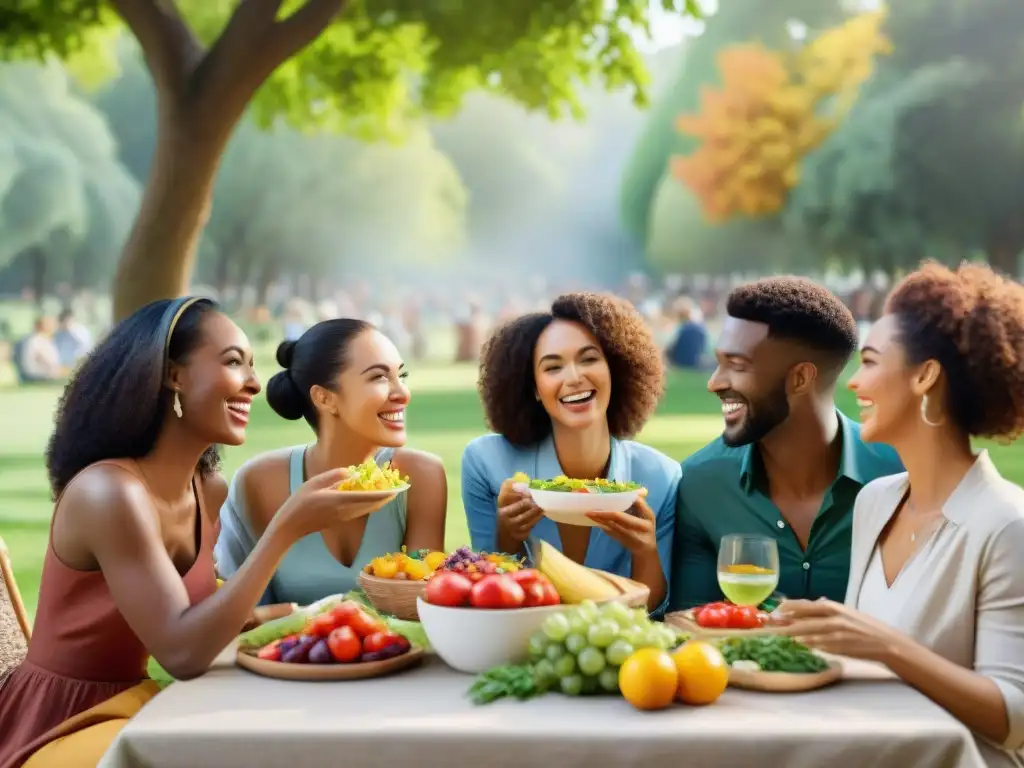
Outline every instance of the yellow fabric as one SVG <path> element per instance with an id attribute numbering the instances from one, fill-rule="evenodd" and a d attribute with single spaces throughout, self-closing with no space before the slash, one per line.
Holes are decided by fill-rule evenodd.
<path id="1" fill-rule="evenodd" d="M 141 708 L 159 692 L 159 687 L 152 681 L 148 680 L 70 719 L 47 734 L 48 742 L 24 762 L 23 768 L 94 768 L 120 731 Z"/>

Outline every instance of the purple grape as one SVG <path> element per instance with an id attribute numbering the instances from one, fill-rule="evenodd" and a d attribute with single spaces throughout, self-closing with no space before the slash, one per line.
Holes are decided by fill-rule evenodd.
<path id="1" fill-rule="evenodd" d="M 280 651 L 282 656 L 289 651 L 295 647 L 298 643 L 298 639 L 292 639 L 290 640 L 282 641 L 279 646 Z"/>
<path id="2" fill-rule="evenodd" d="M 304 636 L 299 639 L 297 644 L 285 654 L 282 654 L 281 661 L 287 663 L 308 663 L 309 659 L 309 654 L 312 648 L 316 643 L 318 639 L 308 636 Z"/>
<path id="3" fill-rule="evenodd" d="M 407 649 L 400 644 L 394 643 L 378 651 L 362 654 L 360 658 L 360 662 L 368 662 L 381 661 L 398 656 L 403 654 Z"/>
<path id="4" fill-rule="evenodd" d="M 313 645 L 308 654 L 308 661 L 312 664 L 333 664 L 335 660 L 329 649 L 326 639 L 321 639 Z"/>

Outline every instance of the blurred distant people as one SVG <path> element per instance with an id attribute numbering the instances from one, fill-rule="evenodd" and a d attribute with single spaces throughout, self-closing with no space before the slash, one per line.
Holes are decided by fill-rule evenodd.
<path id="1" fill-rule="evenodd" d="M 66 308 L 60 314 L 58 320 L 58 327 L 53 337 L 53 341 L 58 353 L 61 366 L 67 369 L 73 368 L 78 362 L 90 352 L 93 346 L 93 340 L 92 335 L 86 326 L 78 320 L 70 308 Z"/>
<path id="2" fill-rule="evenodd" d="M 677 324 L 677 329 L 667 351 L 668 362 L 674 367 L 693 370 L 701 369 L 704 365 L 708 344 L 708 334 L 701 311 L 689 297 L 682 296 L 675 300 L 671 308 L 671 312 Z"/>
<path id="3" fill-rule="evenodd" d="M 282 318 L 283 322 L 283 339 L 286 341 L 295 341 L 303 334 L 307 327 L 305 307 L 302 299 L 294 298 L 287 302 Z"/>
<path id="4" fill-rule="evenodd" d="M 404 327 L 410 340 L 410 346 L 411 358 L 418 361 L 423 360 L 427 354 L 427 343 L 423 319 L 423 308 L 421 300 L 415 297 L 410 297 L 404 304 L 403 315 Z"/>
<path id="5" fill-rule="evenodd" d="M 33 331 L 18 344 L 15 353 L 15 365 L 21 383 L 33 383 L 54 381 L 62 378 L 65 372 L 61 364 L 60 354 L 54 341 L 55 323 L 51 316 L 43 316 L 36 321 Z"/>
<path id="6" fill-rule="evenodd" d="M 318 322 L 340 318 L 338 305 L 332 300 L 327 299 L 318 303 L 316 309 L 316 318 Z"/>
<path id="7" fill-rule="evenodd" d="M 486 331 L 484 318 L 481 304 L 475 300 L 471 300 L 468 304 L 467 311 L 457 315 L 455 321 L 456 349 L 455 362 L 477 362 Z"/>

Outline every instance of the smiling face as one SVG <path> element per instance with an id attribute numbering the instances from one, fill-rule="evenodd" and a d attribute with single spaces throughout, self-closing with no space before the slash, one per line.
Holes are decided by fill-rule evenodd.
<path id="1" fill-rule="evenodd" d="M 210 312 L 203 319 L 201 325 L 201 341 L 182 364 L 172 364 L 170 370 L 170 386 L 179 392 L 183 424 L 209 444 L 238 445 L 243 444 L 252 401 L 262 388 L 253 368 L 253 354 L 247 338 L 240 328 L 226 316 L 218 312 Z"/>
<path id="2" fill-rule="evenodd" d="M 788 417 L 790 410 L 787 392 L 787 380 L 792 352 L 783 341 L 768 338 L 767 324 L 727 317 L 715 350 L 718 366 L 708 383 L 708 390 L 721 398 L 725 427 L 722 437 L 726 444 L 733 447 L 745 445 L 761 440 Z"/>
<path id="3" fill-rule="evenodd" d="M 534 375 L 537 396 L 553 422 L 570 429 L 585 429 L 601 419 L 605 421 L 612 388 L 610 369 L 599 342 L 593 334 L 580 323 L 554 319 L 541 334 L 534 349 Z"/>
<path id="4" fill-rule="evenodd" d="M 410 393 L 406 385 L 407 372 L 397 348 L 385 335 L 373 328 L 357 334 L 349 343 L 345 355 L 346 364 L 333 391 L 325 390 L 313 393 L 314 402 L 321 411 L 321 421 L 325 418 L 322 411 L 327 410 L 332 417 L 336 414 L 347 429 L 372 445 L 384 447 L 400 447 L 406 443 L 405 410 L 410 398 Z"/>
<path id="5" fill-rule="evenodd" d="M 848 383 L 849 388 L 856 394 L 862 423 L 861 437 L 866 441 L 892 444 L 899 441 L 901 436 L 916 428 L 920 422 L 920 396 L 915 390 L 919 386 L 920 366 L 909 366 L 902 346 L 898 340 L 898 324 L 895 315 L 885 315 L 870 328 L 861 351 L 861 365 Z"/>

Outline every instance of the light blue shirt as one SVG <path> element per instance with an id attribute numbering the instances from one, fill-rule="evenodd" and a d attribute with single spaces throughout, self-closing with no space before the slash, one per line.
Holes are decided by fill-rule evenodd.
<path id="1" fill-rule="evenodd" d="M 406 528 L 406 494 L 402 493 L 370 515 L 356 556 L 350 568 L 343 565 L 328 550 L 320 533 L 310 534 L 296 541 L 287 551 L 259 604 L 296 603 L 304 607 L 330 595 L 344 593 L 359 587 L 358 576 L 363 567 L 375 557 L 399 551 L 404 543 Z M 227 578 L 238 570 L 255 546 L 257 538 L 254 534 L 243 490 L 235 475 L 220 514 L 221 529 L 215 548 L 215 558 L 220 576 Z M 306 446 L 298 446 L 291 449 L 289 460 L 289 493 L 293 495 L 305 480 L 304 461 Z M 375 458 L 379 465 L 390 459 L 393 449 L 382 449 Z"/>
<path id="2" fill-rule="evenodd" d="M 492 434 L 473 439 L 467 446 L 462 456 L 461 475 L 462 496 L 473 548 L 478 551 L 495 551 L 497 538 L 497 497 L 502 483 L 520 471 L 532 478 L 549 479 L 563 474 L 551 435 L 536 446 L 519 449 L 500 435 Z M 681 470 L 679 463 L 651 447 L 635 442 L 612 438 L 608 479 L 622 482 L 635 481 L 647 489 L 647 502 L 656 516 L 656 537 L 663 571 L 668 585 L 675 520 L 675 505 Z M 584 565 L 626 577 L 630 577 L 632 565 L 630 552 L 598 527 L 592 527 Z M 541 517 L 531 533 L 562 550 L 558 525 L 547 517 Z"/>

